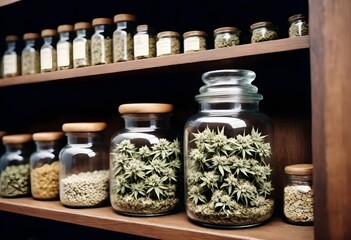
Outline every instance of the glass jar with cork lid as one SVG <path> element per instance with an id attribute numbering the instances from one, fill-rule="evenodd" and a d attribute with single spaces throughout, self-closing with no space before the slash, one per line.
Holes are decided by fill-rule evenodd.
<path id="1" fill-rule="evenodd" d="M 91 65 L 98 65 L 112 63 L 113 59 L 112 52 L 112 24 L 113 22 L 111 18 L 93 18 L 92 25 L 94 29 L 94 32 L 91 38 L 91 52 L 92 56 L 91 61 Z"/>
<path id="2" fill-rule="evenodd" d="M 157 34 L 156 51 L 156 53 L 157 57 L 170 55 L 175 54 L 179 54 L 180 52 L 180 41 L 179 37 L 180 37 L 179 33 L 174 31 L 162 31 Z"/>
<path id="3" fill-rule="evenodd" d="M 309 32 L 308 23 L 307 17 L 302 14 L 297 14 L 290 16 L 288 19 L 289 24 L 289 28 L 288 33 L 289 33 L 289 37 L 295 37 L 308 35 Z"/>
<path id="4" fill-rule="evenodd" d="M 24 33 L 23 38 L 25 45 L 21 53 L 21 71 L 22 75 L 28 75 L 38 73 L 40 72 L 40 45 L 39 41 L 41 36 L 37 33 Z"/>
<path id="5" fill-rule="evenodd" d="M 221 27 L 214 30 L 214 47 L 216 48 L 220 48 L 233 46 L 241 44 L 240 43 L 240 36 L 241 32 L 238 28 L 234 27 Z"/>
<path id="6" fill-rule="evenodd" d="M 2 75 L 4 78 L 17 76 L 21 75 L 21 63 L 20 58 L 21 60 L 20 48 L 19 43 L 19 39 L 17 35 L 7 35 L 5 38 L 5 43 L 6 41 L 7 48 L 4 53 L 2 59 Z"/>
<path id="7" fill-rule="evenodd" d="M 273 24 L 272 22 L 266 21 L 263 21 L 252 24 L 250 27 L 251 35 L 251 43 L 256 43 L 261 42 L 278 39 L 278 36 L 276 28 Z"/>
<path id="8" fill-rule="evenodd" d="M 133 36 L 134 52 L 134 59 L 143 59 L 156 57 L 156 35 L 154 31 L 151 27 L 146 24 L 142 24 L 137 26 L 135 35 Z"/>
<path id="9" fill-rule="evenodd" d="M 74 26 L 69 24 L 58 25 L 57 31 L 59 35 L 59 40 L 56 45 L 57 53 L 57 69 L 60 70 L 65 70 L 73 68 L 73 49 L 72 44 L 74 36 L 73 37 L 74 31 Z"/>
<path id="10" fill-rule="evenodd" d="M 203 31 L 193 30 L 195 31 L 188 31 L 183 34 L 183 41 L 184 53 L 200 51 L 206 50 L 207 46 L 207 42 L 206 37 L 207 39 L 207 34 Z"/>
<path id="11" fill-rule="evenodd" d="M 49 72 L 56 71 L 57 69 L 57 53 L 56 49 L 57 39 L 57 33 L 56 29 L 46 29 L 42 30 L 41 35 L 43 40 L 43 44 L 40 49 L 40 66 L 41 72 Z"/>
<path id="12" fill-rule="evenodd" d="M 73 67 L 76 68 L 90 66 L 91 64 L 91 27 L 92 27 L 90 22 L 79 22 L 74 24 L 74 28 L 76 33 L 76 36 L 73 41 Z"/>

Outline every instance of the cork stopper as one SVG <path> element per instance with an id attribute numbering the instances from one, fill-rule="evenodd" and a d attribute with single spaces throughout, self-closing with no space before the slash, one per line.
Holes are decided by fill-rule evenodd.
<path id="1" fill-rule="evenodd" d="M 23 39 L 25 40 L 36 39 L 40 38 L 40 35 L 37 33 L 26 33 L 23 35 Z"/>
<path id="2" fill-rule="evenodd" d="M 48 37 L 57 35 L 57 33 L 56 29 L 43 29 L 41 33 L 41 36 L 44 37 Z"/>
<path id="3" fill-rule="evenodd" d="M 38 132 L 33 134 L 32 137 L 34 141 L 53 141 L 61 139 L 64 135 L 63 132 Z"/>
<path id="4" fill-rule="evenodd" d="M 5 37 L 5 41 L 8 42 L 13 42 L 18 40 L 19 39 L 17 35 L 8 35 Z"/>
<path id="5" fill-rule="evenodd" d="M 57 29 L 57 32 L 70 32 L 74 30 L 74 26 L 69 24 L 62 24 L 64 25 L 59 25 Z"/>
<path id="6" fill-rule="evenodd" d="M 137 113 L 165 113 L 172 112 L 173 110 L 173 106 L 172 104 L 160 103 L 132 103 L 128 104 L 124 104 L 120 105 L 118 109 L 120 114 Z"/>
<path id="7" fill-rule="evenodd" d="M 76 24 L 75 22 L 74 29 L 77 30 L 84 29 L 88 29 L 92 27 L 91 24 L 92 23 L 86 22 L 77 22 Z"/>
<path id="8" fill-rule="evenodd" d="M 289 165 L 285 167 L 285 172 L 286 174 L 295 175 L 312 175 L 313 169 L 313 165 L 311 164 L 296 164 L 292 165 Z"/>
<path id="9" fill-rule="evenodd" d="M 110 18 L 95 18 L 94 20 L 93 18 L 92 24 L 93 26 L 100 25 L 108 25 L 113 23 L 112 19 Z"/>
<path id="10" fill-rule="evenodd" d="M 12 135 L 6 135 L 2 137 L 3 144 L 18 144 L 32 141 L 32 135 L 30 134 L 16 134 Z"/>
<path id="11" fill-rule="evenodd" d="M 129 21 L 136 21 L 136 16 L 131 14 L 117 14 L 114 16 L 114 20 L 115 24 L 116 22 Z"/>
<path id="12" fill-rule="evenodd" d="M 107 124 L 103 122 L 79 122 L 75 123 L 67 123 L 63 124 L 62 129 L 65 132 L 94 132 L 103 131 L 107 126 Z"/>

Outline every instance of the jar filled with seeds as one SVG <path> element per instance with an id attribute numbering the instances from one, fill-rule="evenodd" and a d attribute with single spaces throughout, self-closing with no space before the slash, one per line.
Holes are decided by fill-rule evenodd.
<path id="1" fill-rule="evenodd" d="M 113 62 L 119 62 L 133 60 L 134 58 L 134 51 L 133 36 L 135 32 L 135 26 L 136 16 L 131 14 L 118 14 L 114 16 L 114 21 L 116 24 L 116 29 L 113 33 Z"/>
<path id="2" fill-rule="evenodd" d="M 20 68 L 21 63 L 20 59 L 21 59 L 18 40 L 19 40 L 18 36 L 14 35 L 6 35 L 5 40 L 7 47 L 3 55 L 2 60 L 2 75 L 4 78 L 18 76 L 21 74 L 21 66 Z"/>
<path id="3" fill-rule="evenodd" d="M 91 52 L 92 56 L 91 60 L 92 60 L 91 64 L 96 65 L 112 63 L 113 59 L 112 52 L 112 23 L 113 23 L 112 19 L 108 18 L 96 18 L 92 20 L 92 25 L 94 29 L 94 33 L 91 38 Z"/>
<path id="4" fill-rule="evenodd" d="M 153 30 L 148 25 L 144 24 L 142 25 L 138 25 L 136 34 L 133 36 L 134 52 L 134 59 L 142 59 L 156 57 L 156 35 Z"/>
<path id="5" fill-rule="evenodd" d="M 278 35 L 276 29 L 271 22 L 267 21 L 261 21 L 263 22 L 258 22 L 253 24 L 250 26 L 251 34 L 251 43 L 255 43 L 272 40 L 278 39 Z"/>
<path id="6" fill-rule="evenodd" d="M 30 168 L 31 190 L 31 194 L 34 199 L 41 200 L 54 200 L 59 198 L 59 159 L 58 155 L 63 146 L 63 132 L 39 132 L 33 134 L 32 137 L 35 142 L 36 146 L 36 150 L 30 156 Z"/>
<path id="7" fill-rule="evenodd" d="M 26 33 L 23 35 L 23 39 L 25 43 L 25 45 L 21 53 L 21 67 L 22 75 L 28 75 L 38 73 L 40 72 L 40 52 L 39 54 L 40 48 L 40 35 L 37 33 Z"/>
<path id="8" fill-rule="evenodd" d="M 7 135 L 3 136 L 2 141 L 5 146 L 5 153 L 1 156 L 0 161 L 0 195 L 3 197 L 16 197 L 29 196 L 31 192 L 30 185 L 30 172 L 29 159 L 32 149 L 31 143 L 32 143 L 32 134 L 16 134 L 14 135 Z"/>
<path id="9" fill-rule="evenodd" d="M 298 14 L 291 16 L 288 18 L 289 26 L 289 37 L 295 37 L 308 35 L 309 31 L 307 17 L 302 14 Z"/>
<path id="10" fill-rule="evenodd" d="M 164 32 L 160 32 L 157 34 L 157 38 L 156 47 L 157 57 L 175 54 L 179 54 L 180 52 L 180 41 L 179 37 L 180 37 L 179 33 L 174 31 L 162 31 Z"/>
<path id="11" fill-rule="evenodd" d="M 233 46 L 241 44 L 240 43 L 240 36 L 241 32 L 238 28 L 232 27 L 222 27 L 214 30 L 214 47 L 217 48 L 221 48 Z"/>
<path id="12" fill-rule="evenodd" d="M 293 164 L 285 167 L 286 179 L 286 184 L 284 188 L 284 204 L 283 208 L 284 212 L 284 216 L 287 222 L 294 224 L 301 225 L 312 225 L 314 220 L 313 208 L 314 202 L 313 197 L 312 180 L 313 164 Z"/>
<path id="13" fill-rule="evenodd" d="M 139 216 L 155 216 L 168 214 L 179 210 L 183 198 L 182 195 L 183 182 L 182 171 L 182 158 L 181 143 L 172 131 L 170 121 L 173 105 L 162 103 L 135 103 L 133 104 L 123 104 L 119 106 L 119 111 L 125 123 L 125 127 L 112 136 L 110 147 L 110 167 L 111 171 L 110 184 L 110 199 L 113 209 L 118 213 L 126 215 Z"/>
<path id="14" fill-rule="evenodd" d="M 46 29 L 42 30 L 41 34 L 43 41 L 43 45 L 41 46 L 40 53 L 40 64 L 41 72 L 49 72 L 56 71 L 57 69 L 57 53 L 56 49 L 57 39 L 57 33 L 56 29 Z"/>
<path id="15" fill-rule="evenodd" d="M 76 32 L 76 36 L 73 41 L 73 67 L 76 68 L 90 66 L 91 64 L 91 23 L 87 22 L 79 22 L 74 25 L 74 28 Z"/>
<path id="16" fill-rule="evenodd" d="M 67 137 L 67 145 L 60 150 L 59 157 L 60 167 L 59 172 L 60 194 L 60 200 L 63 206 L 75 208 L 96 207 L 102 206 L 108 203 L 109 195 L 109 170 L 108 151 L 103 142 L 103 134 L 107 124 L 103 122 L 80 122 L 78 123 L 67 123 L 63 124 L 62 129 Z"/>
<path id="17" fill-rule="evenodd" d="M 200 88 L 200 93 L 194 97 L 199 104 L 200 110 L 188 119 L 184 128 L 185 194 L 186 213 L 193 222 L 205 226 L 220 228 L 238 228 L 249 227 L 261 224 L 269 220 L 273 214 L 274 208 L 274 202 L 272 176 L 273 131 L 270 118 L 263 113 L 259 111 L 259 101 L 264 98 L 258 91 L 257 87 L 251 84 L 257 75 L 252 71 L 243 69 L 225 69 L 206 72 L 201 76 L 205 85 Z"/>
<path id="18" fill-rule="evenodd" d="M 189 31 L 184 33 L 183 35 L 183 39 L 184 53 L 191 52 L 201 51 L 206 50 L 207 46 L 206 40 L 207 36 L 206 32 L 194 30 L 196 31 Z"/>
<path id="19" fill-rule="evenodd" d="M 74 36 L 73 37 L 74 31 L 74 26 L 69 24 L 65 24 L 63 25 L 59 25 L 57 29 L 57 31 L 59 35 L 59 41 L 58 41 L 56 46 L 57 52 L 57 69 L 59 70 L 63 70 L 72 69 L 73 67 L 73 49 L 72 44 Z"/>

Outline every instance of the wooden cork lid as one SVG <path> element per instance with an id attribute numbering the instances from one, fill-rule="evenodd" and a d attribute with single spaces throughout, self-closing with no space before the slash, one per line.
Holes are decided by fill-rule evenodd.
<path id="1" fill-rule="evenodd" d="M 107 124 L 103 122 L 79 122 L 75 123 L 67 123 L 63 124 L 62 129 L 65 132 L 95 132 L 102 131 L 107 128 Z"/>
<path id="2" fill-rule="evenodd" d="M 0 131 L 0 138 L 6 135 L 6 132 L 4 131 Z"/>
<path id="3" fill-rule="evenodd" d="M 26 40 L 32 39 L 36 39 L 40 38 L 40 35 L 37 33 L 26 33 L 23 35 L 23 39 Z"/>
<path id="4" fill-rule="evenodd" d="M 57 33 L 56 29 L 43 29 L 41 32 L 41 36 L 44 37 L 48 37 L 57 35 Z"/>
<path id="5" fill-rule="evenodd" d="M 108 25 L 113 23 L 112 19 L 110 18 L 95 18 L 94 20 L 93 18 L 92 24 L 93 26 L 100 25 Z"/>
<path id="6" fill-rule="evenodd" d="M 88 29 L 92 27 L 91 24 L 92 23 L 86 22 L 77 22 L 76 24 L 75 22 L 74 28 L 75 30 L 84 29 Z"/>
<path id="7" fill-rule="evenodd" d="M 131 103 L 129 104 L 124 104 L 120 105 L 118 109 L 120 114 L 135 113 L 165 113 L 173 111 L 173 106 L 172 104 L 160 103 Z"/>
<path id="8" fill-rule="evenodd" d="M 33 134 L 32 137 L 34 141 L 52 141 L 61 139 L 64 135 L 63 132 L 38 132 Z"/>
<path id="9" fill-rule="evenodd" d="M 8 35 L 5 37 L 5 41 L 7 42 L 11 42 L 18 41 L 18 39 L 19 39 L 17 35 Z"/>
<path id="10" fill-rule="evenodd" d="M 3 144 L 18 144 L 27 142 L 32 141 L 32 135 L 30 134 L 15 134 L 13 135 L 6 135 L 2 137 Z"/>
<path id="11" fill-rule="evenodd" d="M 313 169 L 313 165 L 311 164 L 295 164 L 293 165 L 289 165 L 285 167 L 285 173 L 292 175 L 312 175 Z"/>
<path id="12" fill-rule="evenodd" d="M 64 25 L 59 25 L 57 29 L 57 32 L 69 32 L 74 31 L 74 26 L 70 24 L 62 24 Z"/>
<path id="13" fill-rule="evenodd" d="M 136 16 L 131 14 L 118 14 L 114 16 L 114 20 L 115 24 L 116 22 L 127 21 L 136 21 Z"/>

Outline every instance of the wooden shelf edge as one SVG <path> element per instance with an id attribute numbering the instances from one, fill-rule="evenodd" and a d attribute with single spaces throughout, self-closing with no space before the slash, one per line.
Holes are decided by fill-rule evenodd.
<path id="1" fill-rule="evenodd" d="M 59 201 L 41 201 L 35 200 L 29 197 L 24 198 L 0 198 L 0 211 L 3 211 L 35 217 L 47 219 L 101 229 L 159 239 L 168 239 L 172 240 L 185 239 L 219 239 L 279 239 L 283 240 L 293 239 L 306 240 L 313 239 L 313 226 L 298 226 L 287 224 L 276 217 L 263 225 L 244 229 L 231 229 L 229 230 L 205 228 L 191 223 L 184 212 L 164 216 L 152 217 L 133 217 L 120 215 L 114 212 L 111 206 L 98 208 L 80 209 L 73 209 L 64 207 Z"/>
<path id="2" fill-rule="evenodd" d="M 190 66 L 196 64 L 200 64 L 205 65 L 210 62 L 220 61 L 232 59 L 239 59 L 247 57 L 253 57 L 268 54 L 272 54 L 309 48 L 309 36 L 302 36 L 302 37 L 278 39 L 278 40 L 264 42 L 251 44 L 245 44 L 226 48 L 216 49 L 210 49 L 205 51 L 190 53 L 186 53 L 168 56 L 124 62 L 95 66 L 44 73 L 0 79 L 0 87 L 29 84 L 67 79 L 108 75 L 136 71 L 140 71 L 157 68 L 173 67 L 177 68 L 181 65 L 186 65 Z"/>

